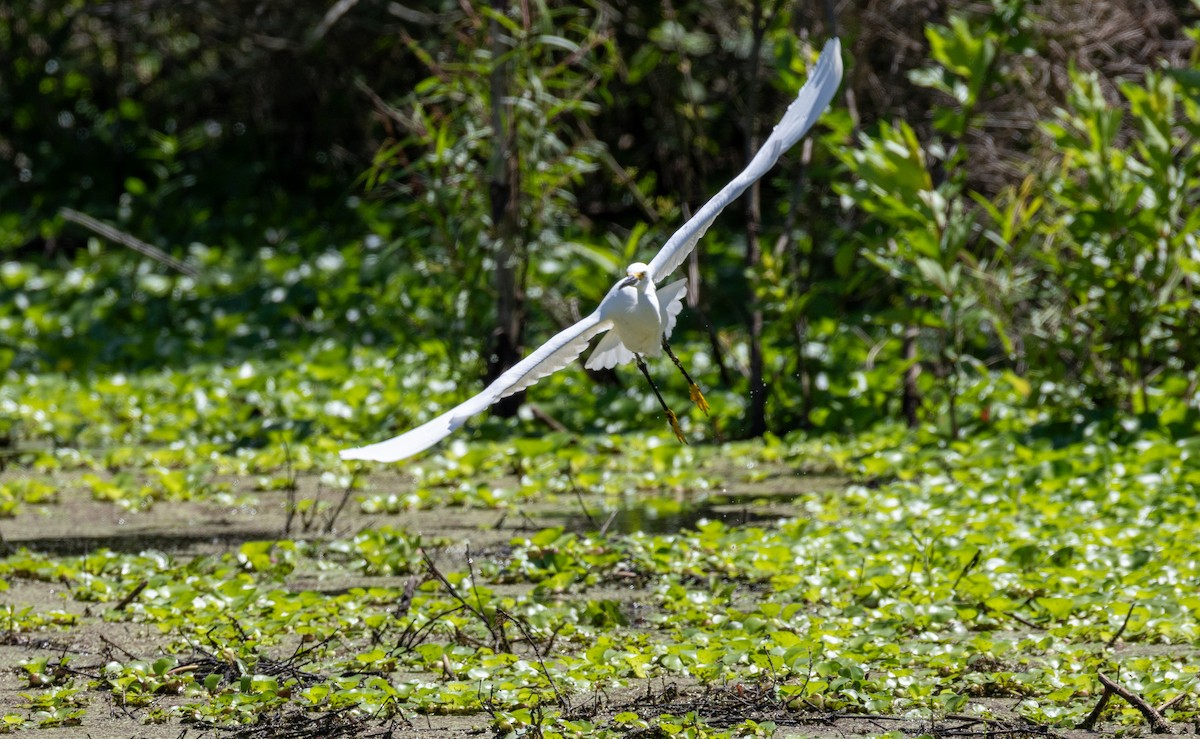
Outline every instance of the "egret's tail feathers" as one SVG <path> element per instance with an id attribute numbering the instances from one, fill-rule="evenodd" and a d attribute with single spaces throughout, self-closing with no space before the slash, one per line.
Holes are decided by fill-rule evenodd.
<path id="1" fill-rule="evenodd" d="M 587 369 L 594 370 L 609 369 L 632 361 L 636 358 L 633 353 L 622 344 L 619 334 L 615 331 L 611 331 L 603 337 L 591 354 L 585 365 Z"/>

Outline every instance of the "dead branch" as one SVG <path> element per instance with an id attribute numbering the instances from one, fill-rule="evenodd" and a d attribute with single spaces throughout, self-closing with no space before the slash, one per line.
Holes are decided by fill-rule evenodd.
<path id="1" fill-rule="evenodd" d="M 563 433 L 569 433 L 570 430 L 561 422 L 543 408 L 535 403 L 526 403 L 536 418 L 556 432 Z"/>
<path id="2" fill-rule="evenodd" d="M 325 14 L 322 20 L 314 29 L 310 35 L 310 43 L 314 43 L 324 37 L 329 30 L 347 13 L 356 5 L 358 4 L 359 0 L 338 0 Z"/>
<path id="3" fill-rule="evenodd" d="M 1075 729 L 1089 730 L 1093 730 L 1103 710 L 1114 693 L 1106 686 L 1101 696 L 1096 705 L 1086 717 L 1076 725 Z"/>
<path id="4" fill-rule="evenodd" d="M 362 80 L 356 80 L 355 85 L 357 89 L 369 98 L 378 112 L 397 124 L 406 132 L 419 137 L 428 136 L 428 130 L 421 122 L 385 101 L 379 94 Z"/>
<path id="5" fill-rule="evenodd" d="M 123 610 L 148 586 L 148 581 L 143 579 L 120 601 L 114 606 L 114 610 L 119 611 Z"/>
<path id="6" fill-rule="evenodd" d="M 1183 692 L 1178 694 L 1155 709 L 1160 713 L 1162 713 L 1174 707 L 1183 701 L 1183 700 L 1188 697 L 1188 692 Z"/>
<path id="7" fill-rule="evenodd" d="M 64 206 L 59 211 L 60 216 L 68 221 L 82 226 L 104 238 L 132 249 L 190 277 L 198 277 L 200 273 L 193 267 L 169 255 L 162 250 L 112 226 L 102 222 L 86 214 Z"/>
<path id="8" fill-rule="evenodd" d="M 425 26 L 449 25 L 463 15 L 459 12 L 433 13 L 409 7 L 397 2 L 390 2 L 387 7 L 388 13 L 403 21 Z"/>
<path id="9" fill-rule="evenodd" d="M 1097 677 L 1107 690 L 1115 693 L 1139 711 L 1146 719 L 1150 725 L 1153 733 L 1172 733 L 1171 729 L 1169 724 L 1159 711 L 1147 703 L 1144 699 L 1105 675 L 1098 672 Z"/>

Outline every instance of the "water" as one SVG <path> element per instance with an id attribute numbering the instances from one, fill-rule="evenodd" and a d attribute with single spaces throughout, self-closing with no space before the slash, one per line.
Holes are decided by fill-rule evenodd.
<path id="1" fill-rule="evenodd" d="M 790 503 L 803 494 L 787 495 L 772 494 L 768 496 L 722 492 L 695 500 L 673 497 L 629 497 L 622 500 L 620 506 L 610 512 L 592 511 L 590 520 L 580 515 L 573 515 L 579 528 L 590 530 L 602 529 L 608 533 L 627 533 L 672 534 L 694 528 L 701 520 L 716 520 L 731 526 L 759 525 L 795 515 L 797 510 Z"/>

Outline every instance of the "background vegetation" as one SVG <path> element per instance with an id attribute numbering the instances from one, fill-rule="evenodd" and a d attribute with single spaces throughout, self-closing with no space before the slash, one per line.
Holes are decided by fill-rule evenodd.
<path id="1" fill-rule="evenodd" d="M 669 675 L 707 686 L 754 683 L 759 719 L 835 711 L 942 720 L 974 705 L 997 731 L 994 697 L 1040 727 L 1078 726 L 1095 704 L 1095 672 L 1122 668 L 1145 697 L 1194 719 L 1195 647 L 1197 389 L 1200 376 L 1200 5 L 1184 0 L 861 2 L 838 7 L 767 0 L 655 3 L 356 1 L 288 6 L 238 0 L 27 0 L 0 6 L 0 432 L 5 449 L 0 518 L 25 515 L 79 495 L 137 513 L 164 501 L 241 507 L 277 494 L 282 538 L 236 542 L 200 558 L 103 549 L 86 556 L 5 546 L 0 583 L 69 584 L 68 609 L 0 609 L 0 646 L 27 646 L 26 634 L 127 623 L 159 624 L 164 642 L 86 669 L 34 655 L 18 668 L 30 691 L 0 729 L 78 723 L 89 690 L 138 708 L 140 719 L 253 725 L 303 695 L 302 710 L 390 717 L 414 711 L 488 712 L 494 731 L 710 732 L 684 702 L 595 720 L 567 710 L 563 696 Z M 478 426 L 401 477 L 342 465 L 335 449 L 402 430 L 439 412 L 596 303 L 626 263 L 648 255 L 743 164 L 800 85 L 826 36 L 844 39 L 846 84 L 813 136 L 717 223 L 685 270 L 694 285 L 676 340 L 717 413 L 682 419 L 697 448 L 669 447 L 630 430 L 658 429 L 657 407 L 634 373 L 563 371 Z M 420 555 L 449 544 L 382 525 L 334 537 L 339 515 L 406 517 L 442 505 L 506 509 L 557 496 L 609 511 L 650 494 L 686 531 L 640 534 L 576 521 L 493 545 L 483 569 L 436 567 Z M 727 483 L 795 498 L 787 521 L 746 527 L 699 521 Z M 392 578 L 326 599 L 296 577 Z M 796 487 L 795 470 L 838 473 L 837 495 Z M 609 591 L 635 581 L 651 615 L 638 618 Z M 683 384 L 660 367 L 667 394 L 682 405 Z"/>
<path id="2" fill-rule="evenodd" d="M 41 3 L 6 14 L 0 154 L 11 174 L 3 180 L 4 361 L 11 371 L 103 371 L 301 356 L 324 338 L 385 353 L 421 349 L 429 376 L 472 385 L 593 303 L 625 260 L 648 253 L 741 164 L 803 78 L 813 43 L 830 33 L 817 8 L 783 3 L 645 5 L 616 10 L 604 4 L 489 6 L 350 3 L 285 12 L 234 3 Z M 725 218 L 690 269 L 697 286 L 685 328 L 709 385 L 729 390 L 723 433 L 862 428 L 884 418 L 938 421 L 953 435 L 979 417 L 989 400 L 970 389 L 1000 374 L 1031 401 L 1104 411 L 1153 412 L 1193 396 L 1197 377 L 1197 90 L 1195 5 L 1102 6 L 1085 18 L 1076 7 L 999 0 L 958 10 L 917 4 L 889 12 L 871 3 L 838 19 L 848 43 L 846 95 L 809 144 L 772 175 L 766 195 Z M 81 213 L 182 260 L 186 274 L 141 257 L 79 222 Z M 415 415 L 400 408 L 389 418 L 364 418 L 360 430 L 409 425 Z"/>

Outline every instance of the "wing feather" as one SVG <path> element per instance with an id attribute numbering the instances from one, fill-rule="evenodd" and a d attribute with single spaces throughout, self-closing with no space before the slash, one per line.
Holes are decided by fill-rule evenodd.
<path id="1" fill-rule="evenodd" d="M 676 281 L 657 290 L 661 313 L 661 320 L 664 327 L 663 337 L 669 339 L 677 322 L 677 316 L 682 312 L 683 306 L 682 302 L 687 292 L 687 278 Z"/>
<path id="2" fill-rule="evenodd" d="M 612 321 L 600 319 L 598 311 L 559 333 L 527 358 L 507 371 L 489 387 L 495 387 L 510 377 L 512 383 L 499 394 L 492 402 L 508 396 L 525 389 L 547 376 L 565 367 L 578 358 L 595 335 L 611 327 Z"/>
<path id="3" fill-rule="evenodd" d="M 482 411 L 500 399 L 531 386 L 544 377 L 566 366 L 581 354 L 593 336 L 612 327 L 611 321 L 601 319 L 597 311 L 557 334 L 535 351 L 492 382 L 484 391 L 424 424 L 389 440 L 358 448 L 343 450 L 339 453 L 342 459 L 355 459 L 385 462 L 395 462 L 419 453 L 440 441 L 462 426 L 468 418 Z"/>
<path id="4" fill-rule="evenodd" d="M 841 82 L 842 70 L 839 39 L 833 36 L 825 45 L 807 80 L 779 123 L 743 172 L 729 183 L 672 236 L 649 264 L 651 276 L 657 283 L 675 270 L 687 257 L 723 209 L 740 196 L 747 188 L 766 174 L 784 153 L 803 137 L 827 107 Z"/>

